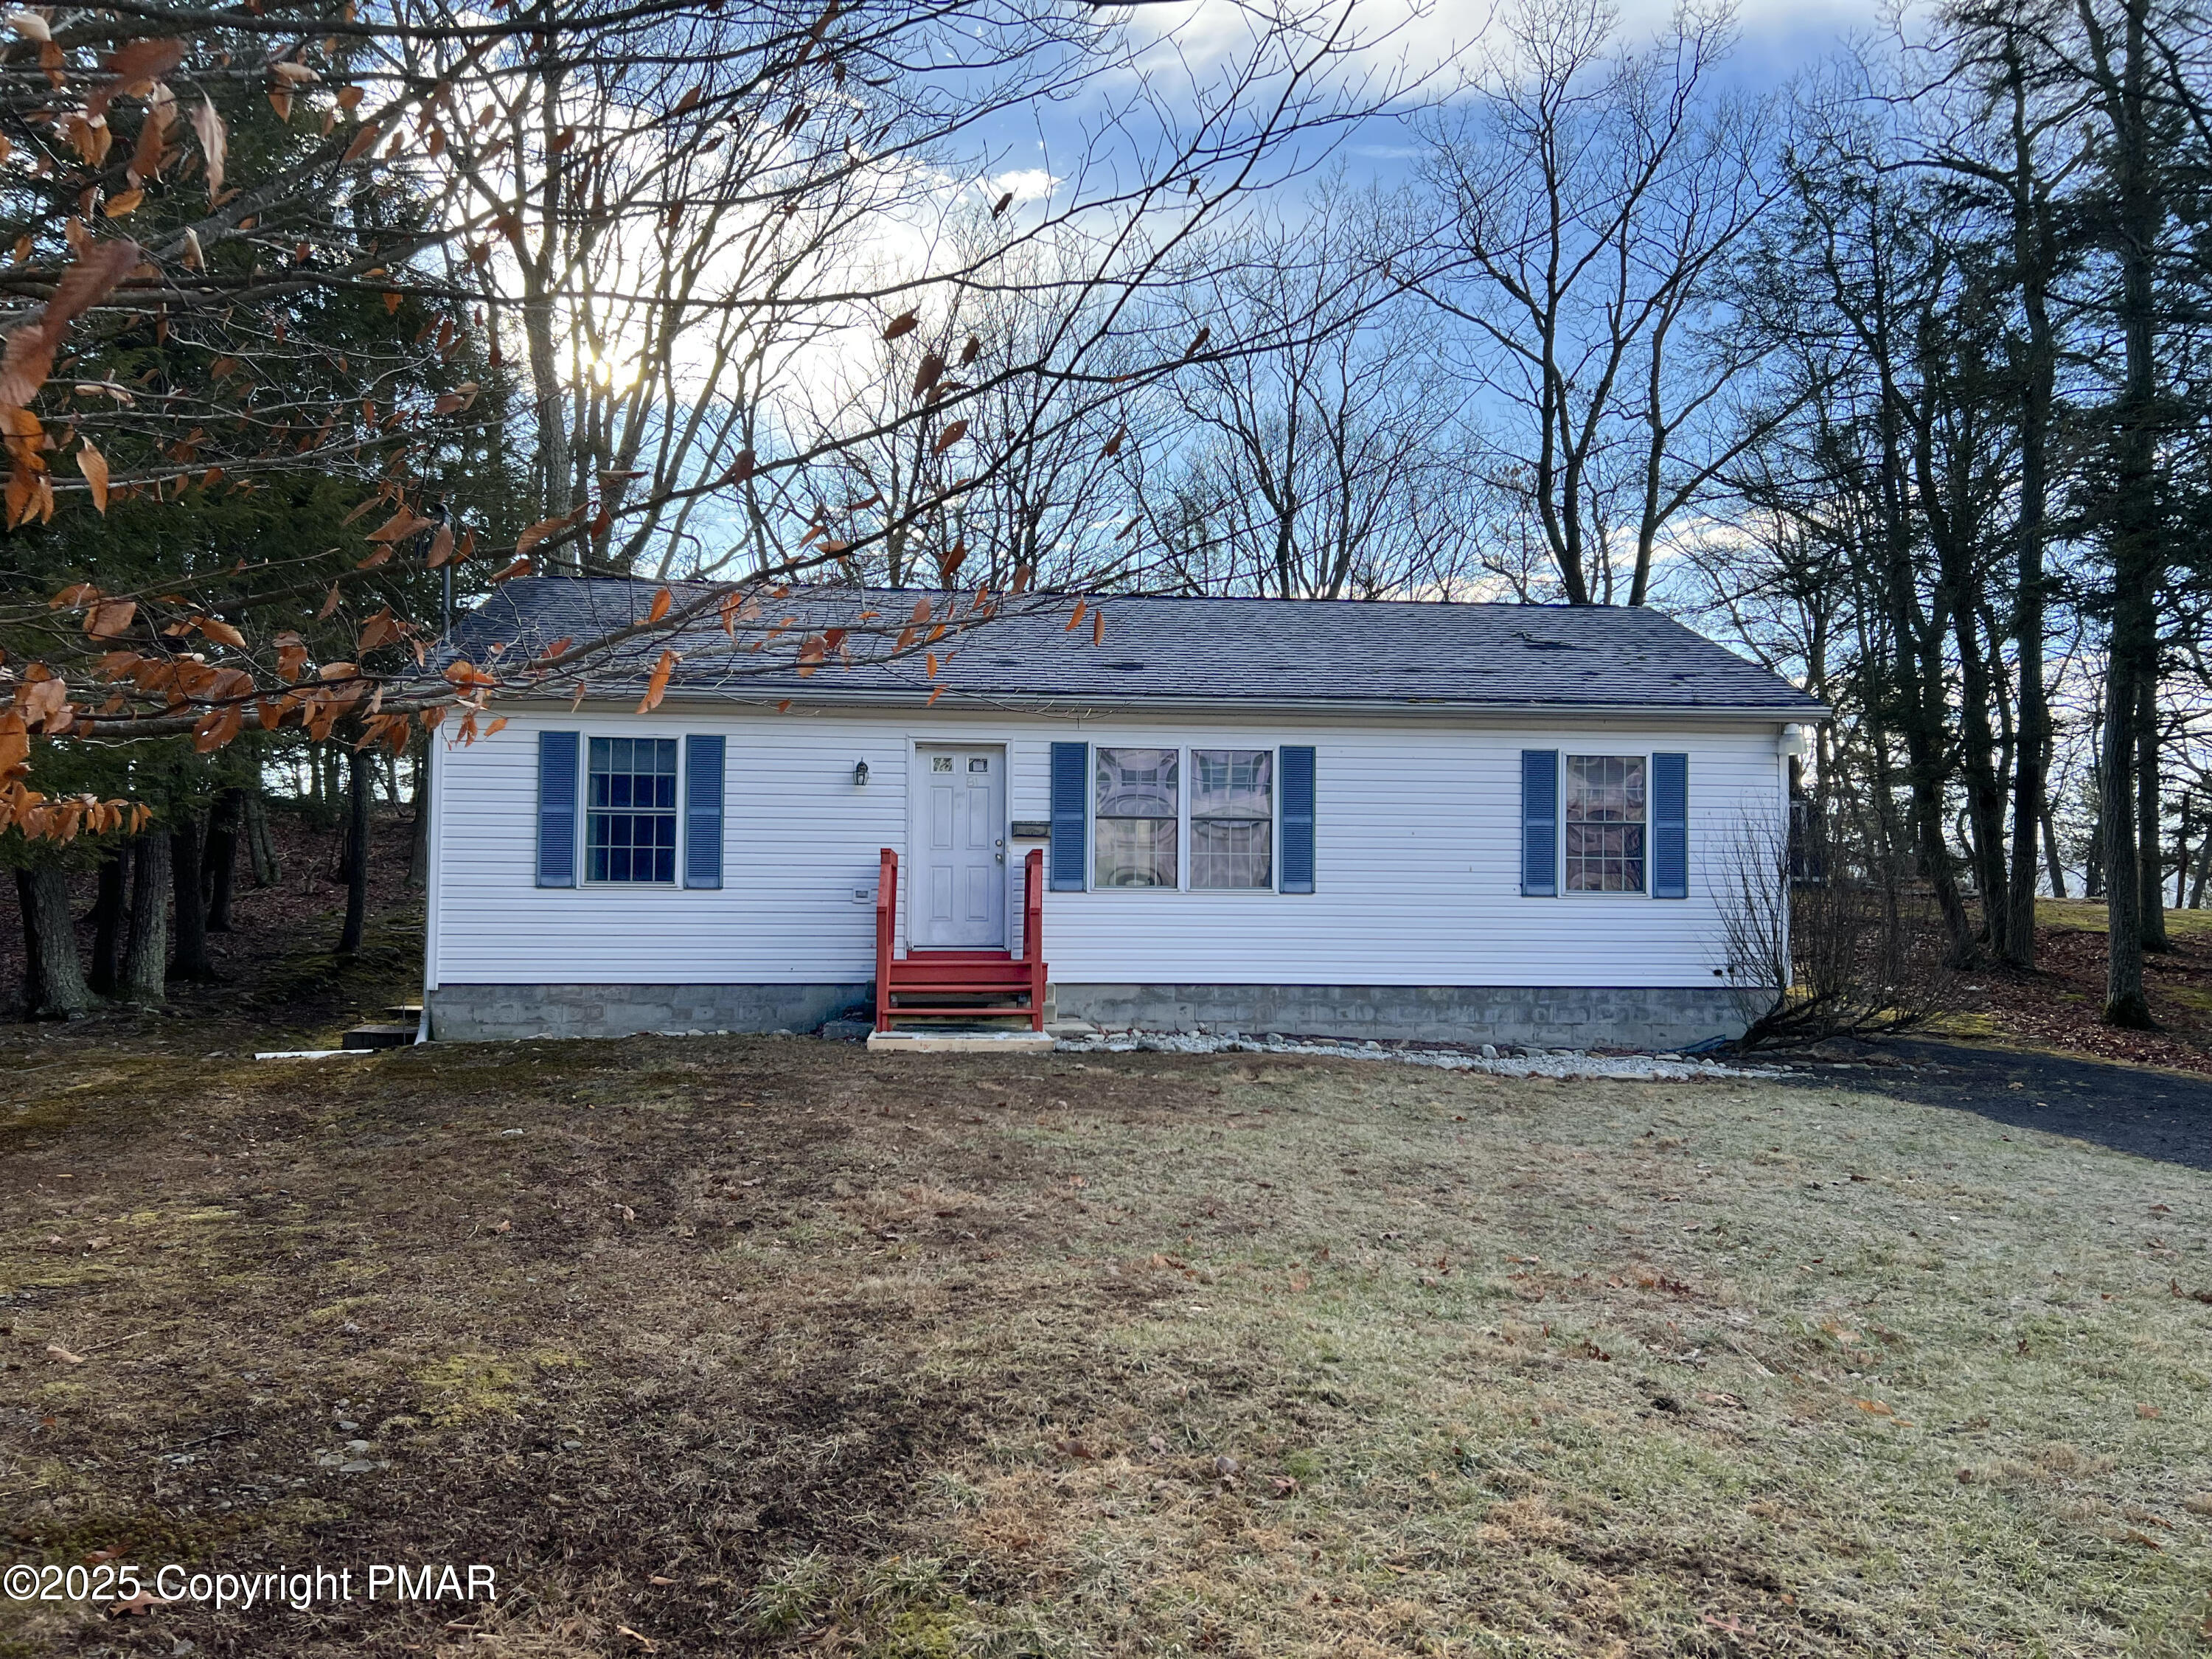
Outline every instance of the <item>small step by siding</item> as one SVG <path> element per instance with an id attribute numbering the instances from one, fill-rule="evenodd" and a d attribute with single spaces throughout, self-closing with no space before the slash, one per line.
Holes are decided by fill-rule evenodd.
<path id="1" fill-rule="evenodd" d="M 342 1046 L 344 1049 L 358 1051 L 392 1048 L 413 1045 L 418 1029 L 414 1023 L 404 1024 L 365 1024 L 349 1030 L 343 1035 Z"/>

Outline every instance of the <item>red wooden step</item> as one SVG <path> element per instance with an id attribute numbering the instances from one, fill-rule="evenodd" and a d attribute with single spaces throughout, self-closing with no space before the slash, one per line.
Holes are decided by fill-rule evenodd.
<path id="1" fill-rule="evenodd" d="M 974 1018 L 1016 1018 L 1026 1020 L 1031 1018 L 1032 1011 L 1027 1006 L 988 1005 L 978 1006 L 894 1006 L 888 1012 L 893 1020 L 912 1017 Z"/>
<path id="2" fill-rule="evenodd" d="M 997 991 L 1026 988 L 1030 981 L 1026 973 L 1018 976 L 992 975 L 967 973 L 917 977 L 909 977 L 895 972 L 890 981 L 890 990 L 979 991 Z"/>

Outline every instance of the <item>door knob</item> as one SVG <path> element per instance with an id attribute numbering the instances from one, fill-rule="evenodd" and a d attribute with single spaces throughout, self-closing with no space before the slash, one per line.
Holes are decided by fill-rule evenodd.
<path id="1" fill-rule="evenodd" d="M 1002 848 L 994 854 L 997 862 L 1003 864 L 1005 860 L 1005 853 Z"/>

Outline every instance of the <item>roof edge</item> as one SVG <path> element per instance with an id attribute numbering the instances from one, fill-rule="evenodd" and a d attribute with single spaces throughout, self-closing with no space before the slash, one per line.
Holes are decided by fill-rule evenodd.
<path id="1" fill-rule="evenodd" d="M 1135 696 L 1041 697 L 1023 694 L 948 690 L 939 696 L 871 690 L 845 692 L 811 688 L 783 696 L 775 689 L 726 689 L 672 685 L 661 707 L 689 703 L 715 705 L 749 703 L 769 708 L 784 702 L 831 707 L 918 710 L 936 705 L 1030 715 L 1075 717 L 1081 709 L 1104 708 L 1176 713 L 1202 713 L 1225 719 L 1231 708 L 1282 712 L 1428 716 L 1568 714 L 1701 720 L 1771 720 L 1809 725 L 1834 718 L 1832 707 L 1814 702 L 1798 704 L 1694 704 L 1608 703 L 1564 700 L 1512 702 L 1424 698 L 1384 700 Z M 503 702 L 575 703 L 570 696 L 507 694 Z M 586 704 L 628 703 L 628 695 L 612 690 L 586 693 Z"/>

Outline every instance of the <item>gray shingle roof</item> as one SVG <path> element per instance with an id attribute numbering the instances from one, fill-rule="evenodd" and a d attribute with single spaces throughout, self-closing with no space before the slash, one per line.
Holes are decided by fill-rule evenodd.
<path id="1" fill-rule="evenodd" d="M 910 591 L 811 588 L 762 602 L 762 613 L 727 637 L 711 609 L 672 639 L 656 632 L 579 668 L 590 695 L 633 697 L 665 645 L 682 653 L 667 695 L 908 702 L 943 686 L 944 700 L 1036 705 L 1236 702 L 1276 703 L 1775 712 L 1788 719 L 1819 718 L 1822 706 L 1779 677 L 1651 609 L 1407 602 L 1291 602 L 1256 599 L 1105 598 L 1103 641 L 1094 644 L 1091 617 L 1067 630 L 1073 596 L 1030 595 L 981 625 L 936 642 L 952 654 L 933 681 L 918 648 L 902 661 L 874 661 L 922 599 L 943 618 L 948 596 Z M 445 653 L 483 662 L 495 643 L 505 665 L 565 638 L 582 644 L 647 617 L 659 582 L 538 576 L 509 581 L 457 623 Z M 855 664 L 831 661 L 803 678 L 789 647 L 802 632 L 848 627 Z M 704 584 L 672 584 L 676 612 L 718 592 Z M 747 649 L 788 617 L 774 648 Z M 573 673 L 548 684 L 571 696 Z"/>

